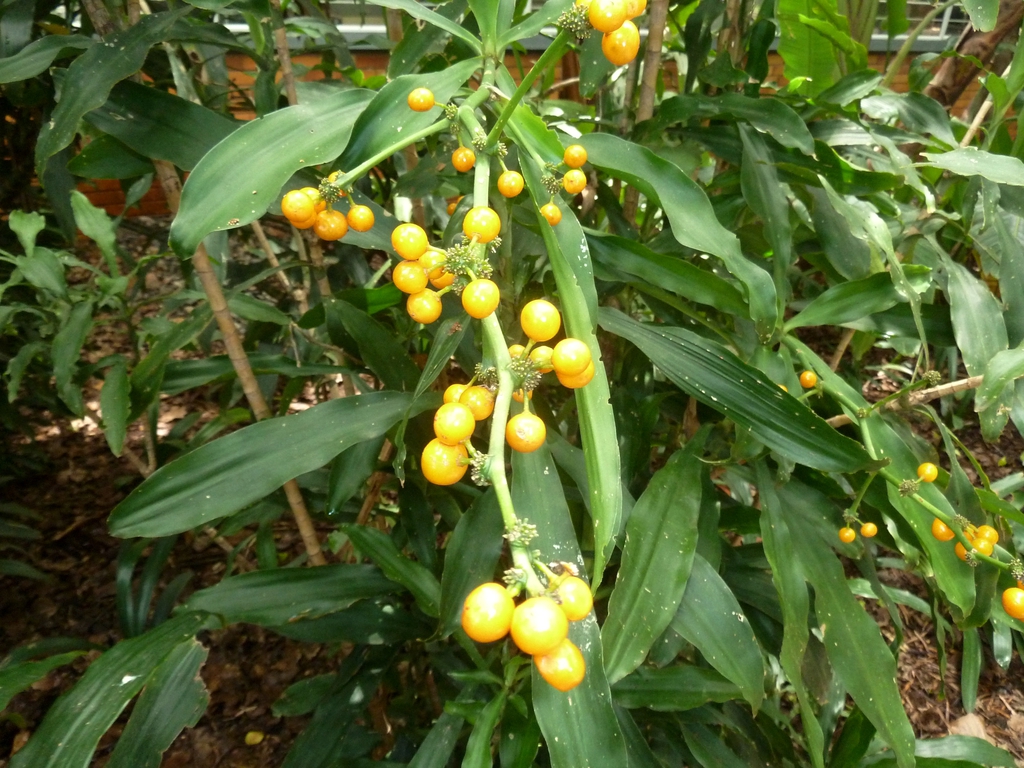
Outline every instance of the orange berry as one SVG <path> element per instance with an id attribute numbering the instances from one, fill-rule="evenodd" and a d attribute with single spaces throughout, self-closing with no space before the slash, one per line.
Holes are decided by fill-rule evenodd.
<path id="1" fill-rule="evenodd" d="M 439 278 L 444 272 L 443 268 L 446 261 L 446 257 L 443 251 L 429 250 L 420 257 L 419 262 L 431 278 Z"/>
<path id="2" fill-rule="evenodd" d="M 349 210 L 346 217 L 348 224 L 354 231 L 361 232 L 367 232 L 374 226 L 375 218 L 372 209 L 364 205 L 352 205 Z"/>
<path id="3" fill-rule="evenodd" d="M 524 403 L 524 398 L 523 391 L 524 390 L 521 389 L 513 391 L 512 396 L 513 400 L 518 403 Z M 528 397 L 531 401 L 533 398 L 533 391 L 531 390 L 528 394 Z"/>
<path id="4" fill-rule="evenodd" d="M 999 533 L 994 527 L 987 525 L 981 525 L 977 530 L 975 536 L 989 541 L 993 544 L 997 544 L 999 541 Z"/>
<path id="5" fill-rule="evenodd" d="M 586 667 L 585 661 L 578 647 L 566 638 L 554 649 L 548 653 L 534 657 L 534 662 L 541 677 L 551 686 L 562 692 L 566 692 L 573 689 L 581 683 L 585 677 Z"/>
<path id="6" fill-rule="evenodd" d="M 583 171 L 572 169 L 563 176 L 562 185 L 566 192 L 574 195 L 580 193 L 586 187 L 587 181 L 586 176 Z"/>
<path id="7" fill-rule="evenodd" d="M 444 403 L 458 403 L 462 394 L 468 388 L 463 384 L 451 384 L 446 389 L 443 396 Z"/>
<path id="8" fill-rule="evenodd" d="M 441 313 L 442 307 L 441 301 L 435 292 L 429 289 L 425 289 L 417 293 L 409 295 L 406 305 L 407 311 L 414 321 L 424 324 L 429 324 L 437 320 Z"/>
<path id="9" fill-rule="evenodd" d="M 514 344 L 507 349 L 511 358 L 516 358 L 521 356 L 525 351 L 525 347 L 520 344 Z"/>
<path id="10" fill-rule="evenodd" d="M 640 15 L 645 11 L 647 4 L 647 0 L 627 0 L 627 19 L 633 19 Z"/>
<path id="11" fill-rule="evenodd" d="M 541 655 L 551 652 L 566 638 L 568 631 L 568 620 L 559 606 L 550 597 L 542 596 L 530 598 L 517 606 L 513 614 L 510 630 L 512 638 L 517 647 L 525 653 L 532 655 Z"/>
<path id="12" fill-rule="evenodd" d="M 463 232 L 467 238 L 476 238 L 478 242 L 489 243 L 497 237 L 500 231 L 501 225 L 500 219 L 495 211 L 487 207 L 479 206 L 470 209 L 463 222 Z"/>
<path id="13" fill-rule="evenodd" d="M 427 275 L 419 261 L 403 261 L 395 266 L 392 271 L 392 279 L 396 287 L 404 293 L 415 294 L 425 290 L 427 283 Z"/>
<path id="14" fill-rule="evenodd" d="M 443 486 L 452 485 L 462 479 L 468 468 L 468 452 L 465 446 L 461 444 L 450 446 L 435 438 L 426 445 L 421 455 L 421 470 L 425 478 L 433 484 Z"/>
<path id="15" fill-rule="evenodd" d="M 576 389 L 581 388 L 589 383 L 593 378 L 595 374 L 595 367 L 592 360 L 583 372 L 575 376 L 568 376 L 560 374 L 556 372 L 556 376 L 561 384 L 567 388 L 572 389 Z"/>
<path id="16" fill-rule="evenodd" d="M 511 170 L 507 170 L 500 175 L 497 182 L 497 186 L 500 193 L 507 198 L 513 198 L 520 194 L 524 187 L 524 180 L 521 174 L 516 171 Z"/>
<path id="17" fill-rule="evenodd" d="M 430 282 L 435 289 L 440 289 L 448 286 L 455 282 L 455 275 L 451 273 L 441 270 L 441 274 L 437 276 L 430 276 Z M 438 270 L 434 270 L 436 273 Z"/>
<path id="18" fill-rule="evenodd" d="M 547 203 L 540 208 L 540 213 L 546 220 L 550 226 L 556 226 L 562 220 L 562 214 L 560 208 L 553 203 Z"/>
<path id="19" fill-rule="evenodd" d="M 553 350 L 549 347 L 545 345 L 537 345 L 530 353 L 529 357 L 539 373 L 546 373 L 553 370 L 552 361 Z"/>
<path id="20" fill-rule="evenodd" d="M 555 598 L 570 621 L 579 621 L 586 617 L 592 609 L 593 603 L 593 596 L 590 588 L 584 580 L 574 576 L 570 576 L 559 584 L 555 591 Z"/>
<path id="21" fill-rule="evenodd" d="M 1024 620 L 1024 590 L 1019 587 L 1012 587 L 1005 590 L 1002 595 L 1002 604 L 1006 613 L 1013 618 L 1019 620 Z"/>
<path id="22" fill-rule="evenodd" d="M 918 477 L 922 482 L 929 483 L 934 482 L 938 476 L 938 469 L 936 465 L 930 462 L 925 462 L 920 464 L 917 470 Z"/>
<path id="23" fill-rule="evenodd" d="M 348 232 L 348 225 L 345 215 L 336 210 L 326 210 L 318 214 L 313 227 L 314 232 L 322 239 L 328 241 L 335 241 L 341 239 Z"/>
<path id="24" fill-rule="evenodd" d="M 839 539 L 845 543 L 852 543 L 856 538 L 856 532 L 851 527 L 844 527 L 839 530 Z"/>
<path id="25" fill-rule="evenodd" d="M 626 0 L 592 0 L 589 6 L 589 20 L 592 26 L 597 30 L 604 33 L 610 33 L 620 28 L 627 19 L 627 9 Z"/>
<path id="26" fill-rule="evenodd" d="M 291 224 L 298 229 L 303 230 L 312 228 L 318 219 L 319 213 L 315 212 L 308 218 L 304 220 L 291 220 Z"/>
<path id="27" fill-rule="evenodd" d="M 492 582 L 482 584 L 472 591 L 465 600 L 461 619 L 462 626 L 467 635 L 476 642 L 487 643 L 499 640 L 507 635 L 510 628 L 515 605 L 507 590 L 500 584 Z"/>
<path id="28" fill-rule="evenodd" d="M 465 310 L 472 318 L 482 319 L 492 314 L 498 306 L 500 301 L 500 295 L 498 287 L 494 282 L 488 279 L 477 279 L 469 283 L 463 291 L 462 296 L 462 303 Z"/>
<path id="29" fill-rule="evenodd" d="M 419 87 L 410 92 L 407 98 L 407 103 L 412 110 L 418 112 L 426 112 L 433 108 L 435 104 L 435 99 L 433 93 L 428 89 L 424 87 Z"/>
<path id="30" fill-rule="evenodd" d="M 506 440 L 513 449 L 522 453 L 527 453 L 535 451 L 544 443 L 546 436 L 546 428 L 542 419 L 530 412 L 525 411 L 510 418 L 506 425 Z"/>
<path id="31" fill-rule="evenodd" d="M 474 431 L 476 422 L 470 409 L 461 403 L 444 403 L 435 414 L 433 424 L 436 438 L 446 445 L 454 446 L 470 438 Z"/>
<path id="32" fill-rule="evenodd" d="M 588 156 L 585 148 L 578 144 L 573 144 L 566 148 L 563 155 L 563 162 L 569 167 L 573 169 L 581 168 L 587 161 Z"/>
<path id="33" fill-rule="evenodd" d="M 318 189 L 314 187 L 304 187 L 299 190 L 308 196 L 313 201 L 315 211 L 318 213 L 325 210 L 327 206 L 327 203 L 321 195 Z"/>
<path id="34" fill-rule="evenodd" d="M 878 528 L 876 524 L 872 522 L 866 522 L 861 526 L 860 533 L 865 538 L 872 538 L 878 534 Z"/>
<path id="35" fill-rule="evenodd" d="M 800 374 L 799 379 L 801 386 L 806 389 L 814 388 L 818 382 L 817 374 L 813 371 L 809 370 L 805 370 Z"/>
<path id="36" fill-rule="evenodd" d="M 640 37 L 638 29 L 633 22 L 627 20 L 617 29 L 603 35 L 602 40 L 602 51 L 609 62 L 616 66 L 623 66 L 628 64 L 636 58 L 640 44 Z"/>
<path id="37" fill-rule="evenodd" d="M 548 341 L 557 334 L 561 326 L 561 317 L 556 307 L 548 301 L 541 299 L 528 302 L 522 309 L 520 319 L 523 330 L 530 339 L 536 342 Z"/>
<path id="38" fill-rule="evenodd" d="M 460 397 L 459 402 L 469 407 L 473 414 L 476 421 L 481 421 L 490 417 L 494 409 L 495 395 L 488 388 L 478 385 L 466 388 Z"/>
<path id="39" fill-rule="evenodd" d="M 955 532 L 941 520 L 935 517 L 932 524 L 932 533 L 933 537 L 942 542 L 947 542 L 955 538 Z"/>
<path id="40" fill-rule="evenodd" d="M 551 362 L 556 373 L 569 377 L 576 376 L 582 373 L 592 361 L 592 356 L 588 345 L 581 340 L 573 338 L 565 338 L 556 344 L 552 355 Z"/>
<path id="41" fill-rule="evenodd" d="M 972 542 L 973 550 L 985 556 L 992 556 L 994 549 L 994 544 L 991 540 L 983 538 L 975 538 Z"/>
<path id="42" fill-rule="evenodd" d="M 301 190 L 292 190 L 284 195 L 281 204 L 282 212 L 289 221 L 293 223 L 298 222 L 303 222 L 315 216 L 316 213 L 314 201 Z"/>
<path id="43" fill-rule="evenodd" d="M 462 195 L 457 198 L 451 199 L 448 203 L 446 210 L 448 215 L 452 216 L 457 208 L 458 204 L 462 199 Z"/>
<path id="44" fill-rule="evenodd" d="M 452 163 L 456 170 L 460 172 L 466 172 L 474 167 L 476 158 L 473 150 L 467 147 L 460 147 L 454 151 L 452 158 Z"/>
<path id="45" fill-rule="evenodd" d="M 392 231 L 391 238 L 392 246 L 403 259 L 410 260 L 417 260 L 426 253 L 429 245 L 426 233 L 419 225 L 412 223 L 401 223 Z"/>

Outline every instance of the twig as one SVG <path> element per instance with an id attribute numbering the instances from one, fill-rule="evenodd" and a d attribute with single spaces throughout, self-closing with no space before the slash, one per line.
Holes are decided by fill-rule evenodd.
<path id="1" fill-rule="evenodd" d="M 371 476 L 368 482 L 368 489 L 356 519 L 356 525 L 366 525 L 371 513 L 377 502 L 383 485 L 388 476 L 387 472 L 377 470 Z M 380 463 L 387 463 L 391 458 L 393 450 L 393 444 L 386 438 L 378 459 Z M 339 559 L 343 562 L 347 562 L 351 559 L 353 547 L 350 540 L 343 545 L 339 552 Z"/>
<path id="2" fill-rule="evenodd" d="M 331 297 L 332 293 L 328 278 L 326 272 L 323 251 L 319 238 L 314 234 L 308 231 L 307 236 L 307 240 L 310 263 L 312 264 L 314 274 L 320 293 L 321 301 L 325 301 Z"/>
<path id="3" fill-rule="evenodd" d="M 289 105 L 296 105 L 298 101 L 292 64 L 285 26 L 283 13 L 280 0 L 270 0 L 272 11 L 272 22 L 274 29 L 275 48 L 281 69 L 282 78 Z"/>
<path id="4" fill-rule="evenodd" d="M 960 143 L 960 147 L 966 147 L 971 143 L 994 104 L 993 96 L 990 91 L 985 100 L 974 117 L 970 126 Z M 1010 70 L 1008 65 L 1002 74 L 1002 78 L 1006 78 Z"/>
<path id="5" fill-rule="evenodd" d="M 935 387 L 911 393 L 905 397 L 894 400 L 886 404 L 883 409 L 894 411 L 908 409 L 920 404 L 959 392 L 977 388 L 983 383 L 983 376 L 974 376 L 968 378 L 946 383 Z M 853 423 L 853 419 L 844 414 L 828 418 L 826 423 L 833 427 L 839 427 Z"/>
<path id="6" fill-rule="evenodd" d="M 916 40 L 931 24 L 936 17 L 959 0 L 948 0 L 936 6 L 926 14 L 911 32 L 893 59 L 891 60 L 881 84 L 882 88 L 891 88 L 894 81 L 905 60 L 910 53 Z"/>
<path id="7" fill-rule="evenodd" d="M 664 33 L 668 12 L 668 0 L 654 0 L 651 6 L 649 21 L 647 42 L 640 88 L 639 101 L 634 124 L 638 124 L 652 117 L 656 92 L 657 81 L 661 70 L 661 57 Z M 635 218 L 639 200 L 639 191 L 634 187 L 627 187 L 623 207 L 623 215 L 631 224 Z"/>
<path id="8" fill-rule="evenodd" d="M 829 362 L 829 366 L 832 371 L 836 371 L 842 358 L 852 339 L 855 333 L 855 329 L 845 329 L 838 345 Z"/>
<path id="9" fill-rule="evenodd" d="M 259 221 L 255 220 L 251 224 L 252 229 L 265 255 L 267 262 L 274 268 L 280 268 L 280 263 L 275 254 L 263 228 Z M 277 272 L 278 278 L 282 285 L 293 297 L 296 301 L 302 314 L 308 312 L 308 301 L 304 290 L 300 287 L 294 286 L 284 271 Z"/>

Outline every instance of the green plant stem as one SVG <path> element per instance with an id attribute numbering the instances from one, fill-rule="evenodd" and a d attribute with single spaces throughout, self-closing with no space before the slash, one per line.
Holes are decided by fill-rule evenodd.
<path id="1" fill-rule="evenodd" d="M 445 131 L 449 124 L 447 120 L 441 120 L 425 128 L 390 145 L 353 169 L 340 176 L 332 185 L 336 189 L 345 189 L 381 162 L 404 148 L 432 135 Z"/>
<path id="2" fill-rule="evenodd" d="M 909 54 L 916 40 L 938 15 L 957 2 L 959 0 L 949 0 L 935 7 L 925 15 L 909 35 L 889 65 L 881 83 L 881 87 L 890 88 L 903 63 Z"/>
<path id="3" fill-rule="evenodd" d="M 860 505 L 867 491 L 877 474 L 877 472 L 871 472 L 856 495 L 853 503 L 848 511 L 848 515 L 856 515 Z"/>
<path id="4" fill-rule="evenodd" d="M 570 32 L 561 30 L 523 79 L 503 109 L 487 137 L 487 145 L 492 146 L 498 141 L 505 125 L 511 117 L 516 108 L 526 94 L 551 63 L 560 57 L 571 38 Z"/>

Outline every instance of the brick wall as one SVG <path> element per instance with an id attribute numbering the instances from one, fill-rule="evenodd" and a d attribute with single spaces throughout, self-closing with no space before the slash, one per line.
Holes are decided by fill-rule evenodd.
<path id="1" fill-rule="evenodd" d="M 85 193 L 95 205 L 103 208 L 112 215 L 121 214 L 125 201 L 119 180 L 94 180 L 81 183 L 78 188 Z M 246 90 L 252 87 L 256 71 L 255 63 L 243 55 L 232 53 L 226 59 L 230 79 L 239 89 Z M 157 215 L 169 213 L 162 191 L 156 182 L 137 205 L 128 212 L 128 216 L 145 215 Z M 388 61 L 388 52 L 356 52 L 354 56 L 357 67 L 369 76 L 385 73 Z M 769 80 L 783 85 L 788 82 L 783 73 L 784 67 L 781 57 L 774 52 L 769 55 Z M 952 110 L 953 115 L 962 115 L 977 92 L 979 86 L 975 84 L 966 90 Z M 311 68 L 319 62 L 315 53 L 295 56 L 294 63 L 302 68 Z M 894 82 L 894 91 L 907 91 L 909 63 L 897 76 Z M 886 54 L 872 53 L 869 57 L 869 65 L 882 72 L 886 64 Z M 238 119 L 251 119 L 255 116 L 240 100 L 232 109 Z M 667 87 L 678 89 L 678 84 L 674 66 L 665 72 Z M 323 79 L 324 75 L 321 71 L 312 70 L 302 79 L 311 80 Z M 514 59 L 510 57 L 507 62 L 511 72 L 516 72 Z M 563 98 L 573 98 L 574 93 L 569 92 L 556 95 Z"/>

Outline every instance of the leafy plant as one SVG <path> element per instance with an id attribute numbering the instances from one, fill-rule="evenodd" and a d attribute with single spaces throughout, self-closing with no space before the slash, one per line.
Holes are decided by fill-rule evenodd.
<path id="1" fill-rule="evenodd" d="M 610 67 L 636 51 L 620 0 L 554 1 L 529 14 L 514 3 L 455 0 L 437 7 L 387 0 L 407 21 L 384 84 L 355 71 L 328 20 L 237 1 L 216 10 L 247 22 L 248 33 L 234 36 L 203 6 L 158 10 L 135 21 L 89 9 L 91 26 L 105 38 L 44 36 L 0 60 L 0 82 L 61 83 L 62 94 L 36 144 L 36 169 L 56 200 L 65 174 L 109 168 L 146 186 L 155 173 L 176 212 L 169 239 L 189 284 L 163 301 L 164 317 L 140 327 L 132 281 L 148 268 L 115 249 L 112 222 L 69 195 L 80 228 L 100 244 L 105 266 L 70 294 L 61 257 L 34 245 L 43 217 L 11 215 L 22 246 L 4 292 L 33 288 L 16 311 L 35 319 L 17 332 L 18 356 L 50 355 L 59 398 L 80 413 L 83 379 L 103 369 L 102 422 L 115 453 L 137 418 L 152 435 L 162 394 L 219 386 L 224 410 L 216 427 L 186 440 L 189 423 L 149 452 L 144 481 L 110 514 L 110 532 L 127 539 L 118 573 L 125 640 L 106 652 L 53 708 L 13 765 L 86 765 L 101 735 L 141 690 L 113 760 L 148 765 L 205 709 L 198 630 L 245 621 L 303 641 L 356 644 L 333 675 L 296 682 L 276 705 L 280 715 L 313 714 L 284 765 L 332 766 L 379 759 L 422 766 L 711 765 L 1012 765 L 1010 755 L 976 738 L 916 739 L 895 682 L 903 630 L 897 600 L 935 617 L 940 645 L 952 624 L 964 635 L 963 703 L 974 701 L 985 626 L 996 661 L 1008 667 L 1024 609 L 1015 539 L 1024 520 L 1012 483 L 993 484 L 956 432 L 974 418 L 988 440 L 1023 424 L 1020 203 L 1024 174 L 1006 118 L 1024 83 L 1020 45 L 1004 75 L 987 75 L 993 109 L 982 138 L 924 94 L 892 92 L 892 74 L 867 69 L 868 6 L 778 3 L 745 10 L 709 0 L 682 9 L 654 1 L 643 73 Z M 183 583 L 169 585 L 146 628 L 155 582 L 174 535 L 198 530 L 255 544 L 260 567 L 193 593 L 167 617 Z M 240 124 L 225 115 L 227 83 L 211 63 L 189 71 L 190 51 L 246 51 L 258 68 L 251 104 L 261 119 Z M 135 355 L 82 367 L 77 360 L 95 309 L 104 308 L 127 326 Z M 323 81 L 295 83 L 284 24 L 324 39 Z M 578 83 L 594 104 L 545 101 L 556 60 L 571 50 L 588 64 Z M 543 54 L 513 74 L 503 55 L 553 24 L 560 29 Z M 362 714 L 380 684 L 401 692 L 385 705 L 400 734 L 370 731 Z M 932 602 L 884 586 L 876 571 L 882 562 L 923 578 Z M 290 511 L 304 548 L 285 568 L 270 525 Z M 687 59 L 678 94 L 658 81 L 660 46 Z M 768 83 L 767 50 L 778 26 L 789 85 Z M 910 416 L 938 429 L 945 470 L 920 469 L 941 455 L 912 429 Z M 231 259 L 227 238 L 241 244 L 249 226 L 265 265 Z M 895 392 L 870 402 L 861 385 L 881 362 Z M 897 634 L 889 645 L 858 598 L 879 600 Z M 208 351 L 214 322 L 228 355 L 170 361 L 176 349 Z M 300 414 L 283 416 L 310 379 L 321 396 Z M 996 2 L 965 6 L 980 28 L 995 24 Z M 136 597 L 130 587 L 137 559 L 155 539 Z M 333 528 L 327 544 L 340 562 L 327 564 L 317 523 Z M 900 4 L 890 3 L 889 32 L 906 28 Z M 93 139 L 69 165 L 65 153 L 80 134 Z M 282 223 L 291 225 L 272 244 L 259 221 Z M 425 676 L 435 681 L 437 709 L 426 711 Z M 215 436 L 246 417 L 242 396 L 258 422 Z M 252 287 L 279 285 L 272 301 L 253 297 Z M 979 488 L 959 466 L 960 455 L 974 464 Z M 65 71 L 45 69 L 67 55 L 78 55 Z M 95 693 L 123 679 L 115 697 Z"/>

